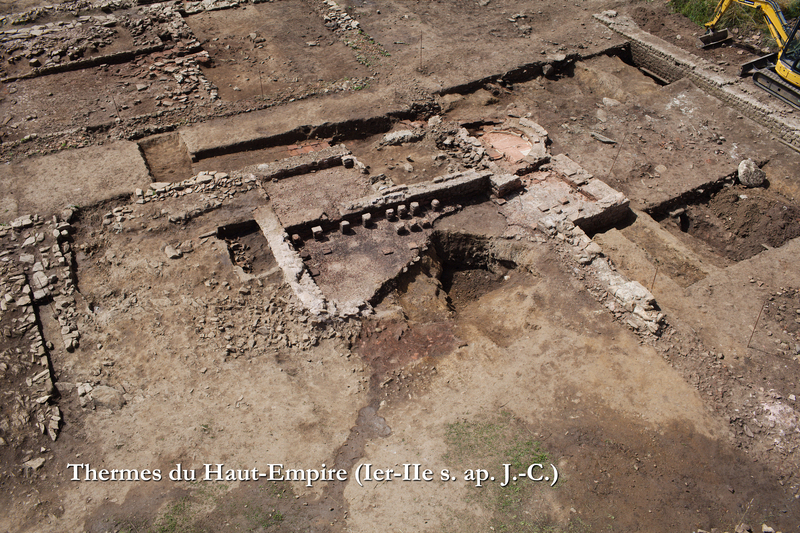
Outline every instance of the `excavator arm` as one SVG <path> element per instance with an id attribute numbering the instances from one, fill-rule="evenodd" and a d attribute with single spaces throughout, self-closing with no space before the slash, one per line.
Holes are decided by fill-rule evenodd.
<path id="1" fill-rule="evenodd" d="M 715 31 L 714 28 L 728 8 L 734 3 L 760 10 L 772 35 L 780 49 L 779 51 L 756 59 L 742 65 L 742 76 L 753 71 L 753 83 L 795 108 L 800 109 L 800 33 L 800 19 L 790 28 L 776 0 L 719 0 L 712 20 L 705 25 L 709 31 L 706 35 L 700 37 L 699 47 L 705 48 L 719 44 L 730 38 L 727 30 Z"/>
<path id="2" fill-rule="evenodd" d="M 783 48 L 788 40 L 787 31 L 788 24 L 782 12 L 780 7 L 775 0 L 720 0 L 716 7 L 714 15 L 711 21 L 705 24 L 709 31 L 713 30 L 716 25 L 732 3 L 734 3 L 760 10 L 763 16 L 771 34 L 780 48 Z"/>

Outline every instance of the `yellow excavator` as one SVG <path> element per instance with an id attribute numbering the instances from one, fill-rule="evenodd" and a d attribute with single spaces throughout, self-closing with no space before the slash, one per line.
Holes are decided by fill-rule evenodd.
<path id="1" fill-rule="evenodd" d="M 773 37 L 779 48 L 778 52 L 761 57 L 742 66 L 742 76 L 753 73 L 753 81 L 758 86 L 796 108 L 800 109 L 800 36 L 798 32 L 800 18 L 791 26 L 787 22 L 778 4 L 773 0 L 720 0 L 717 6 L 712 20 L 704 25 L 709 29 L 707 34 L 700 38 L 702 48 L 709 47 L 729 39 L 728 30 L 715 31 L 715 27 L 726 10 L 734 3 L 760 10 Z"/>

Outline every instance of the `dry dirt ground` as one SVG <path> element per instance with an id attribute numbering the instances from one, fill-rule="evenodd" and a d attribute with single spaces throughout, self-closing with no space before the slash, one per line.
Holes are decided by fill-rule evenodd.
<path id="1" fill-rule="evenodd" d="M 264 2 L 75 2 L 50 6 L 29 0 L 0 4 L 0 156 L 0 283 L 0 510 L 0 531 L 172 532 L 191 531 L 749 531 L 800 531 L 800 272 L 795 264 L 800 250 L 799 155 L 760 126 L 683 79 L 663 86 L 630 64 L 624 41 L 591 16 L 613 8 L 655 35 L 738 74 L 738 63 L 754 57 L 752 42 L 698 52 L 693 41 L 700 30 L 660 1 L 583 0 L 571 2 L 345 0 L 338 10 L 322 0 L 272 0 Z M 432 116 L 463 127 L 477 138 L 509 118 L 526 117 L 547 129 L 550 155 L 564 154 L 631 200 L 627 217 L 590 235 L 619 272 L 650 290 L 667 319 L 658 336 L 635 330 L 562 239 L 530 234 L 526 265 L 484 260 L 480 247 L 524 233 L 503 215 L 517 198 L 462 198 L 400 253 L 386 248 L 399 242 L 388 223 L 377 226 L 388 235 L 367 245 L 360 225 L 349 240 L 308 241 L 301 254 L 326 294 L 372 293 L 392 268 L 398 275 L 374 295 L 367 316 L 322 318 L 306 310 L 291 289 L 252 211 L 267 204 L 287 227 L 313 218 L 323 224 L 341 203 L 372 194 L 382 186 L 419 184 L 448 173 L 489 166 L 427 136 L 417 142 L 384 144 L 384 133 L 425 128 Z M 244 179 L 234 172 L 327 149 L 341 142 L 366 168 L 312 168 L 273 182 Z M 323 481 L 242 480 L 277 464 L 283 469 L 342 471 L 347 479 Z M 753 158 L 767 174 L 765 187 L 745 188 L 734 177 L 744 158 Z M 150 480 L 86 480 L 87 469 L 150 471 Z M 198 182 L 144 203 L 145 194 L 208 171 L 205 190 Z M 204 479 L 218 465 L 231 479 Z M 36 294 L 43 273 L 51 294 Z M 370 464 L 372 480 L 355 479 Z"/>

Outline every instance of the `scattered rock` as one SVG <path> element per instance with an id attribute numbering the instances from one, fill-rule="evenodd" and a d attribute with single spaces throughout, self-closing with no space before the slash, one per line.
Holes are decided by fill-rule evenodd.
<path id="1" fill-rule="evenodd" d="M 97 386 L 91 391 L 91 395 L 96 405 L 109 408 L 109 409 L 116 410 L 120 409 L 126 402 L 122 393 L 112 387 L 104 386 Z"/>
<path id="2" fill-rule="evenodd" d="M 398 145 L 413 142 L 419 140 L 424 136 L 424 132 L 420 130 L 401 130 L 389 133 L 384 136 L 381 142 L 382 145 Z"/>
<path id="3" fill-rule="evenodd" d="M 738 171 L 738 178 L 740 183 L 746 187 L 760 187 L 764 183 L 766 176 L 765 172 L 758 167 L 752 159 L 746 159 L 739 164 Z"/>
<path id="4" fill-rule="evenodd" d="M 170 245 L 166 245 L 165 249 L 164 250 L 165 253 L 169 259 L 177 259 L 182 257 L 182 253 L 181 252 Z"/>
<path id="5" fill-rule="evenodd" d="M 42 467 L 46 461 L 42 456 L 38 458 L 32 459 L 24 463 L 22 465 L 30 468 L 35 471 Z"/>
<path id="6" fill-rule="evenodd" d="M 616 141 L 602 135 L 596 132 L 591 132 L 591 136 L 602 143 L 607 144 L 616 144 Z"/>

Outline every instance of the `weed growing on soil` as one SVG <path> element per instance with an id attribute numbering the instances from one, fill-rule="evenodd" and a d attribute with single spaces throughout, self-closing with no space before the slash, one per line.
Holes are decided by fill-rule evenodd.
<path id="1" fill-rule="evenodd" d="M 762 15 L 759 10 L 733 4 L 726 12 L 717 25 L 719 29 L 726 28 L 738 28 L 750 32 L 759 31 L 766 37 L 771 39 L 767 26 Z M 684 15 L 697 24 L 702 26 L 711 20 L 718 2 L 714 0 L 671 0 L 670 5 L 675 11 Z M 788 22 L 800 15 L 800 0 L 784 1 L 778 2 L 785 17 Z"/>
<path id="2" fill-rule="evenodd" d="M 529 437 L 528 430 L 509 413 L 503 412 L 496 418 L 485 421 L 464 421 L 448 424 L 446 431 L 447 452 L 443 459 L 456 468 L 456 472 L 471 468 L 484 468 L 496 477 L 501 476 L 497 481 L 475 489 L 474 499 L 484 507 L 492 517 L 488 525 L 496 531 L 533 532 L 556 531 L 546 513 L 536 505 L 542 501 L 536 494 L 542 489 L 534 482 L 527 480 L 512 481 L 505 487 L 500 486 L 504 464 L 510 464 L 512 472 L 524 471 L 531 464 L 547 464 L 551 461 L 550 454 L 542 448 L 541 443 Z"/>
<path id="3" fill-rule="evenodd" d="M 187 496 L 170 505 L 166 513 L 159 518 L 153 529 L 154 533 L 172 533 L 190 531 L 192 517 L 191 506 Z"/>

